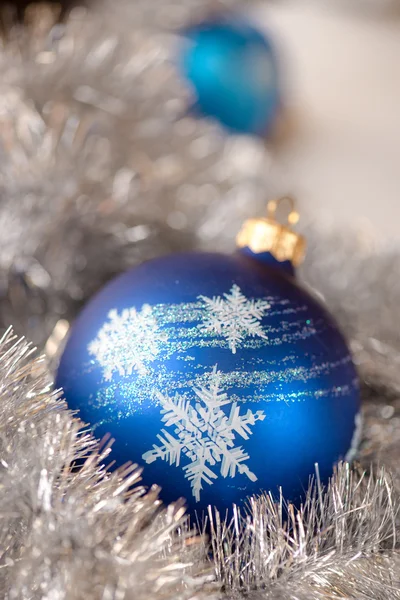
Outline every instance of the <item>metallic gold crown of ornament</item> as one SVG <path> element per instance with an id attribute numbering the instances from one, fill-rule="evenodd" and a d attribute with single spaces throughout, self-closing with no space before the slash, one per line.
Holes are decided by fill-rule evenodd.
<path id="1" fill-rule="evenodd" d="M 240 248 L 248 248 L 253 252 L 257 254 L 265 252 L 271 253 L 278 262 L 290 261 L 294 266 L 298 266 L 303 262 L 306 248 L 306 241 L 304 237 L 292 230 L 289 226 L 282 224 L 276 220 L 275 216 L 278 206 L 284 202 L 288 202 L 290 206 L 290 211 L 287 218 L 288 224 L 293 225 L 297 223 L 300 217 L 295 208 L 295 204 L 293 199 L 289 197 L 284 197 L 277 200 L 270 201 L 267 206 L 267 217 L 263 218 L 255 218 L 245 221 L 236 239 L 237 246 Z"/>

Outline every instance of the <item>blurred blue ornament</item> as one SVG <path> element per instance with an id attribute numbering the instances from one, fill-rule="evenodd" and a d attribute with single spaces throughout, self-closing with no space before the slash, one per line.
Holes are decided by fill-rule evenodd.
<path id="1" fill-rule="evenodd" d="M 78 411 L 83 421 L 92 425 L 98 438 L 109 432 L 116 439 L 112 454 L 118 466 L 130 460 L 144 466 L 144 484 L 161 484 L 163 498 L 167 503 L 182 496 L 187 499 L 190 510 L 202 512 L 210 504 L 224 511 L 234 503 L 242 504 L 247 496 L 270 490 L 276 494 L 280 486 L 287 498 L 297 501 L 306 487 L 317 461 L 323 482 L 331 475 L 333 464 L 351 450 L 357 431 L 356 425 L 360 408 L 357 376 L 347 347 L 334 321 L 318 301 L 302 288 L 290 273 L 302 250 L 300 238 L 291 239 L 289 230 L 275 228 L 271 252 L 260 246 L 256 238 L 271 230 L 271 222 L 267 219 L 249 222 L 238 239 L 241 249 L 232 255 L 191 253 L 152 260 L 118 277 L 104 288 L 86 307 L 77 320 L 60 362 L 56 386 L 63 387 L 69 407 Z"/>
<path id="2" fill-rule="evenodd" d="M 196 107 L 202 114 L 216 118 L 227 128 L 238 133 L 263 135 L 268 134 L 273 125 L 279 109 L 280 99 L 276 59 L 269 40 L 242 19 L 227 19 L 211 20 L 192 27 L 184 32 L 185 39 L 180 60 L 182 73 L 191 84 L 196 98 Z"/>

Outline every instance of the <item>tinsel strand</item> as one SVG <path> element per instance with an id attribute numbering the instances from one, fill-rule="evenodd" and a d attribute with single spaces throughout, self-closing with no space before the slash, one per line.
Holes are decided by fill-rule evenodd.
<path id="1" fill-rule="evenodd" d="M 139 484 L 141 470 L 129 465 L 109 475 L 104 466 L 110 451 L 110 444 L 101 447 L 69 412 L 57 393 L 51 392 L 42 359 L 33 357 L 33 349 L 23 340 L 17 340 L 9 330 L 0 341 L 0 364 L 1 514 L 0 528 L 1 552 L 0 593 L 3 598 L 56 598 L 60 599 L 119 598 L 147 599 L 153 597 L 188 599 L 212 596 L 206 584 L 210 579 L 210 566 L 206 561 L 203 542 L 186 526 L 183 507 L 179 504 L 161 509 L 157 487 L 146 492 Z"/>
<path id="2" fill-rule="evenodd" d="M 30 27 L 12 29 L 0 55 L 0 193 L 1 201 L 0 222 L 4 251 L 0 258 L 0 275 L 7 298 L 2 304 L 2 323 L 13 323 L 18 332 L 28 335 L 35 344 L 43 345 L 60 316 L 72 318 L 79 304 L 115 273 L 146 258 L 194 246 L 204 248 L 212 242 L 223 244 L 232 239 L 228 231 L 222 240 L 220 231 L 233 220 L 238 225 L 248 215 L 246 205 L 250 201 L 265 201 L 265 173 L 269 158 L 262 142 L 249 139 L 226 137 L 212 122 L 190 116 L 190 96 L 180 81 L 173 63 L 173 56 L 179 44 L 179 29 L 190 21 L 204 16 L 215 3 L 154 0 L 140 3 L 120 0 L 102 3 L 92 13 L 78 8 L 63 25 L 55 24 L 52 10 L 42 6 Z M 102 249 L 102 274 L 98 269 L 98 248 Z M 31 306 L 29 318 L 25 309 L 27 303 Z"/>
<path id="3" fill-rule="evenodd" d="M 382 468 L 368 475 L 364 472 L 351 469 L 348 463 L 340 463 L 327 488 L 323 491 L 317 477 L 311 484 L 303 506 L 298 510 L 292 505 L 287 505 L 282 497 L 277 504 L 269 494 L 251 499 L 247 511 L 241 512 L 237 508 L 231 522 L 223 521 L 219 514 L 210 510 L 211 540 L 217 576 L 230 596 L 237 597 L 243 594 L 273 600 L 280 598 L 287 600 L 305 598 L 319 600 L 331 598 L 400 598 L 400 577 L 396 576 L 395 565 L 399 564 L 400 499 L 393 485 L 391 476 Z M 364 568 L 368 565 L 382 574 L 373 586 L 377 596 L 366 595 L 367 583 Z M 356 564 L 364 574 L 355 577 Z"/>

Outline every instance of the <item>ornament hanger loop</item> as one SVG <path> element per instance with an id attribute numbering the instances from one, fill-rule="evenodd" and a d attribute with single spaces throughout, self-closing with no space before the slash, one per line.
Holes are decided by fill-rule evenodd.
<path id="1" fill-rule="evenodd" d="M 263 218 L 248 219 L 243 225 L 237 237 L 237 246 L 240 248 L 248 248 L 255 254 L 269 253 L 279 262 L 284 262 L 289 261 L 295 267 L 301 264 L 305 254 L 306 242 L 304 237 L 290 227 L 299 221 L 299 214 L 296 209 L 295 201 L 290 197 L 283 197 L 268 202 L 267 209 L 267 216 Z M 289 204 L 287 215 L 287 223 L 282 223 L 276 219 L 276 212 L 285 201 Z"/>
<path id="2" fill-rule="evenodd" d="M 285 202 L 289 203 L 289 213 L 287 217 L 288 224 L 293 225 L 299 222 L 300 216 L 296 209 L 295 202 L 293 198 L 288 196 L 285 196 L 278 199 L 272 200 L 268 202 L 267 206 L 268 218 L 276 221 L 275 215 L 277 210 L 279 206 Z"/>

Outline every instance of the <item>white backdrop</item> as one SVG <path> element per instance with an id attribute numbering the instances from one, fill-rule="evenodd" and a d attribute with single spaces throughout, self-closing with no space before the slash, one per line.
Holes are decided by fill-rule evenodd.
<path id="1" fill-rule="evenodd" d="M 286 96 L 295 126 L 271 173 L 271 179 L 278 182 L 278 192 L 291 191 L 298 197 L 303 213 L 341 225 L 361 224 L 380 236 L 400 236 L 400 19 L 393 16 L 360 10 L 347 11 L 340 2 L 330 11 L 324 3 L 298 1 L 264 5 L 256 16 L 260 23 L 274 38 L 279 51 L 285 76 Z"/>

